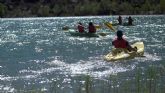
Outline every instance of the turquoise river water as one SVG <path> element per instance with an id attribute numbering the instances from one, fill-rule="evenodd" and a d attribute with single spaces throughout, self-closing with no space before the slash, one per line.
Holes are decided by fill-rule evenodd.
<path id="1" fill-rule="evenodd" d="M 114 28 L 124 30 L 125 38 L 131 43 L 138 41 L 143 41 L 145 45 L 145 52 L 142 58 L 138 57 L 134 59 L 114 62 L 106 62 L 103 58 L 103 56 L 110 52 L 112 47 L 111 41 L 114 39 L 115 35 L 116 34 L 109 29 L 105 27 L 103 23 L 106 21 L 110 22 L 110 21 L 114 22 L 117 18 L 117 16 L 97 16 L 75 17 L 62 17 L 28 18 L 1 18 L 0 21 L 0 92 L 18 92 L 20 93 L 28 91 L 41 91 L 49 93 L 81 93 L 79 91 L 83 92 L 82 93 L 86 90 L 80 87 L 80 86 L 84 87 L 85 78 L 82 77 L 87 75 L 93 78 L 94 85 L 96 90 L 101 91 L 105 93 L 111 93 L 107 91 L 99 90 L 101 82 L 108 80 L 111 75 L 116 75 L 120 74 L 119 81 L 125 80 L 124 78 L 132 73 L 136 73 L 136 68 L 139 67 L 143 70 L 148 69 L 151 64 L 158 67 L 165 67 L 165 15 L 158 15 L 142 16 L 138 16 L 131 16 L 134 20 L 134 26 L 114 26 Z M 102 28 L 97 30 L 99 32 L 105 32 L 108 34 L 105 36 L 100 36 L 99 38 L 93 37 L 89 38 L 85 37 L 74 37 L 70 35 L 67 31 L 62 30 L 63 26 L 68 26 L 72 28 L 76 28 L 76 23 L 81 22 L 87 27 L 88 23 L 92 22 L 95 24 L 102 25 Z M 123 16 L 124 22 L 128 16 Z M 165 86 L 165 78 L 161 81 L 164 82 L 163 86 Z M 102 93 L 100 92 L 93 92 L 96 93 Z M 119 88 L 120 84 L 117 85 Z"/>

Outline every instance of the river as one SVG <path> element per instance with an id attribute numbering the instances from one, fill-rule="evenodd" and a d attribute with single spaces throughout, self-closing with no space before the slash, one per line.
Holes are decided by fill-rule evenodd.
<path id="1" fill-rule="evenodd" d="M 96 16 L 74 17 L 58 17 L 24 18 L 1 18 L 0 21 L 0 91 L 3 92 L 15 92 L 13 93 L 22 92 L 39 91 L 49 93 L 64 93 L 83 93 L 87 91 L 85 87 L 86 76 L 91 78 L 92 87 L 91 91 L 96 91 L 92 93 L 101 93 L 99 92 L 108 93 L 111 91 L 111 93 L 119 93 L 123 90 L 122 85 L 124 81 L 130 79 L 135 79 L 131 77 L 136 77 L 135 73 L 137 73 L 137 68 L 140 68 L 140 73 L 141 79 L 147 73 L 145 73 L 152 65 L 157 69 L 161 69 L 165 71 L 165 15 L 142 15 L 134 16 L 132 15 L 134 26 L 114 26 L 114 28 L 119 29 L 124 31 L 125 38 L 131 43 L 138 41 L 143 41 L 145 46 L 144 57 L 138 57 L 134 59 L 114 62 L 106 62 L 103 58 L 103 56 L 110 52 L 112 48 L 112 44 L 111 43 L 115 36 L 115 32 L 114 32 L 109 29 L 103 24 L 105 21 L 110 22 L 110 21 L 114 22 L 117 18 L 117 16 Z M 102 25 L 102 28 L 97 30 L 99 32 L 105 32 L 109 33 L 105 36 L 101 36 L 98 38 L 93 37 L 89 38 L 83 37 L 74 37 L 70 35 L 67 31 L 61 30 L 65 26 L 76 28 L 77 22 L 81 22 L 87 27 L 89 22 L 93 22 L 95 24 Z M 165 86 L 165 78 L 163 73 L 162 78 L 157 79 L 157 85 Z M 112 80 L 111 77 L 118 77 L 115 79 L 116 83 L 105 83 Z M 130 93 L 136 93 L 134 89 L 134 85 L 130 84 L 133 87 Z M 125 22 L 128 16 L 124 14 L 123 18 Z"/>

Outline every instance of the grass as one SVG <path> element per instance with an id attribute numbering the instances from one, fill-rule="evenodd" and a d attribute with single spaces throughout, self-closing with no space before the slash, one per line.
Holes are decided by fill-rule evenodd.
<path id="1" fill-rule="evenodd" d="M 71 86 L 75 86 L 76 87 L 69 89 L 72 91 L 67 93 L 165 93 L 165 88 L 164 90 L 165 84 L 165 73 L 164 75 L 165 70 L 164 66 L 158 66 L 150 65 L 147 70 L 141 67 L 137 67 L 132 73 L 128 73 L 131 74 L 126 76 L 125 75 L 123 76 L 124 73 L 119 73 L 116 75 L 110 75 L 108 79 L 98 79 L 94 78 L 89 75 L 78 76 L 76 79 L 74 76 L 73 81 L 79 81 L 76 83 L 72 82 Z M 63 91 L 58 87 L 56 86 L 61 82 L 57 81 L 54 81 L 51 86 L 50 89 L 47 89 L 50 91 L 44 92 L 37 90 L 30 90 L 27 92 L 21 92 L 24 93 L 66 93 L 67 91 Z M 78 82 L 81 81 L 83 82 Z M 65 90 L 65 88 L 63 89 Z"/>

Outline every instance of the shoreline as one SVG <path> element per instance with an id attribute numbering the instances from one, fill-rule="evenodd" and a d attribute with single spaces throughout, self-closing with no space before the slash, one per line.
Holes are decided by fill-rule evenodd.
<path id="1" fill-rule="evenodd" d="M 100 18 L 101 17 L 112 17 L 110 16 L 114 17 L 118 17 L 120 15 L 92 15 L 88 16 L 89 15 L 85 16 L 52 16 L 38 17 L 32 17 L 34 16 L 30 17 L 6 17 L 0 18 L 1 19 L 14 19 L 12 18 L 17 19 L 25 19 L 23 18 L 28 19 L 28 18 L 33 19 L 33 18 L 36 19 L 37 18 L 38 19 L 43 18 L 47 19 L 51 19 L 54 18 L 52 19 L 61 18 L 59 19 L 68 18 L 83 18 L 96 17 Z M 136 17 L 140 16 L 138 17 L 143 16 L 165 16 L 165 14 L 160 14 L 146 15 L 148 14 L 144 15 L 138 14 L 140 15 L 121 15 L 122 17 L 129 16 L 138 16 Z"/>
<path id="2" fill-rule="evenodd" d="M 30 17 L 60 17 L 79 16 L 94 16 L 113 15 L 158 15 L 165 14 L 165 1 L 163 0 L 154 1 L 144 0 L 141 1 L 133 0 L 132 1 L 128 0 L 124 1 L 120 0 L 97 0 L 93 1 L 89 0 L 80 0 L 82 1 L 76 0 L 67 0 L 63 1 L 59 0 L 53 1 L 55 0 L 15 0 L 17 1 L 11 0 L 4 0 L 0 1 L 0 17 L 3 18 L 11 18 Z"/>

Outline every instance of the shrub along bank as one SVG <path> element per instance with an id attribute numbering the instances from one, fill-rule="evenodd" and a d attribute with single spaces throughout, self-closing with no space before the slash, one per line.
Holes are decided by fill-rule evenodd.
<path id="1" fill-rule="evenodd" d="M 164 14 L 165 12 L 165 0 L 120 0 L 0 0 L 0 17 L 40 17 L 59 16 L 77 16 L 96 15 L 120 15 L 125 14 L 123 15 L 128 15 L 133 14 L 131 15 L 144 14 Z"/>

